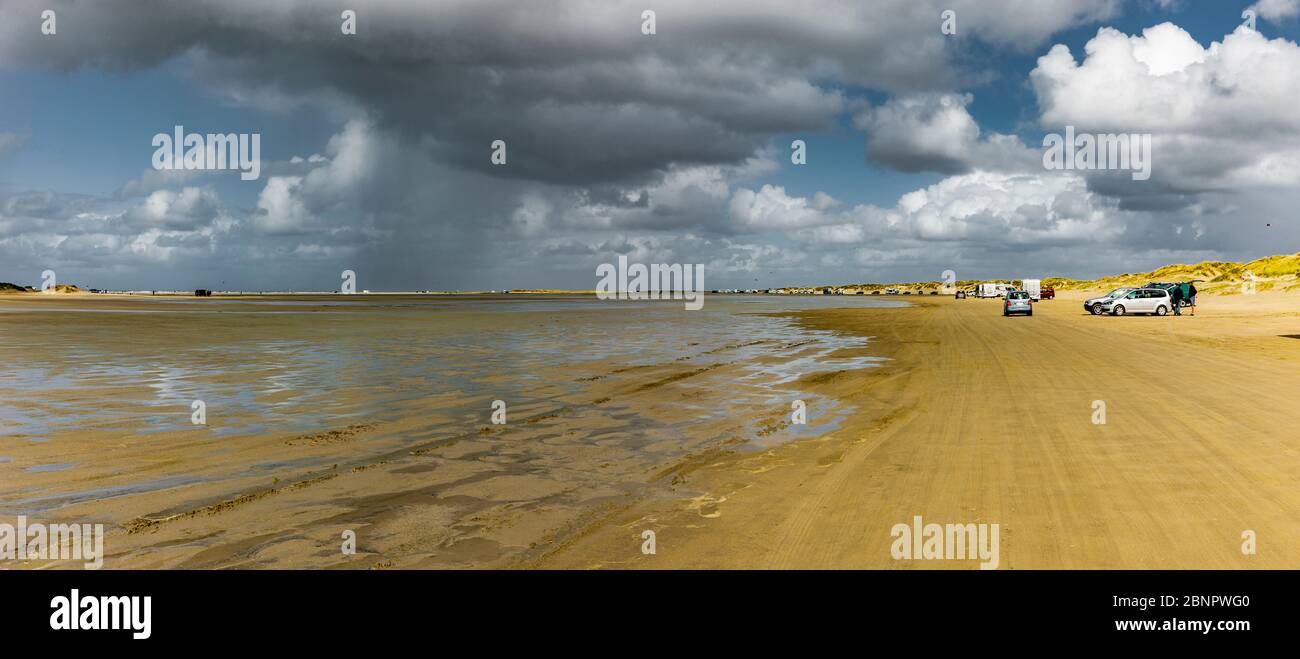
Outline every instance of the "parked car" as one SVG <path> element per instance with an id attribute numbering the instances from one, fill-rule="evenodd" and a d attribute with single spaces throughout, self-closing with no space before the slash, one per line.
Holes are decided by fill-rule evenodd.
<path id="1" fill-rule="evenodd" d="M 1053 286 L 1042 286 L 1040 294 L 1042 300 L 1054 299 L 1055 293 Z"/>
<path id="2" fill-rule="evenodd" d="M 1031 299 L 1029 293 L 1025 291 L 1014 290 L 1007 293 L 1004 299 L 1003 315 L 1007 316 L 1018 313 L 1022 313 L 1031 317 L 1033 312 Z"/>
<path id="3" fill-rule="evenodd" d="M 1120 316 L 1132 313 L 1150 313 L 1159 316 L 1164 316 L 1172 310 L 1172 299 L 1167 289 L 1159 288 L 1142 288 L 1130 291 L 1122 296 L 1100 303 L 1103 313 Z"/>
<path id="4" fill-rule="evenodd" d="M 962 290 L 958 290 L 955 294 L 955 299 L 966 299 L 967 295 L 966 291 Z"/>
<path id="5" fill-rule="evenodd" d="M 1088 299 L 1084 301 L 1084 310 L 1095 315 L 1100 315 L 1104 312 L 1100 305 L 1104 302 L 1113 300 L 1126 294 L 1135 289 L 1127 288 L 1117 288 L 1104 296 Z"/>

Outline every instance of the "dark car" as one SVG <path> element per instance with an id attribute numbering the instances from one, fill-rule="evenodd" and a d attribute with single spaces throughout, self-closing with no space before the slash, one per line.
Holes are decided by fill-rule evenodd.
<path id="1" fill-rule="evenodd" d="M 1143 288 L 1160 288 L 1170 292 L 1172 298 L 1172 289 L 1185 283 L 1192 284 L 1202 282 L 1205 280 L 1191 280 L 1188 282 L 1170 283 L 1154 282 L 1148 284 Z M 1179 308 L 1189 306 L 1189 301 L 1185 299 L 1179 300 Z"/>

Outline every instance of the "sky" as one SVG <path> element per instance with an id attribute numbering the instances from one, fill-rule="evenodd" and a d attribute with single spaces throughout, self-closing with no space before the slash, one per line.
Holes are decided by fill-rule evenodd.
<path id="1" fill-rule="evenodd" d="M 704 264 L 706 288 L 939 280 L 950 270 L 960 279 L 1062 276 L 1085 278 L 1204 260 L 1242 260 L 1300 251 L 1300 45 L 1300 0 L 1198 2 L 1191 0 L 637 0 L 343 0 L 97 0 L 0 0 L 0 280 L 37 286 L 48 269 L 63 283 L 111 289 L 336 290 L 344 270 L 355 272 L 358 290 L 593 289 L 602 262 Z M 1055 170 L 1044 166 L 1044 136 L 1077 133 L 1150 135 L 1150 178 L 1136 181 L 1128 170 Z M 154 139 L 181 126 L 186 133 L 258 135 L 260 176 L 248 181 L 238 171 L 158 169 Z M 355 34 L 344 34 L 342 11 L 355 11 Z M 791 159 L 796 139 L 806 144 L 804 163 Z M 654 33 L 646 34 L 645 10 L 654 11 Z"/>

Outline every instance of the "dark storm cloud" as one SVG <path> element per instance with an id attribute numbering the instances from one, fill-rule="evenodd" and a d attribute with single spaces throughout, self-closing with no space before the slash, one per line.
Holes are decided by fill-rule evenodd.
<path id="1" fill-rule="evenodd" d="M 1076 262 L 1123 238 L 1159 245 L 1179 226 L 1185 254 L 1222 233 L 1167 210 L 1231 213 L 1230 200 L 1198 205 L 1185 195 L 1216 190 L 1215 157 L 1183 163 L 1139 190 L 1121 183 L 1043 180 L 1037 152 L 1012 136 L 982 132 L 967 111 L 966 85 L 981 78 L 953 61 L 961 49 L 939 32 L 939 11 L 954 8 L 963 35 L 999 47 L 1030 50 L 1058 31 L 1114 15 L 1115 0 L 1007 0 L 994 12 L 977 0 L 860 0 L 709 2 L 656 0 L 657 35 L 640 34 L 642 3 L 591 1 L 521 2 L 517 0 L 356 2 L 359 35 L 341 35 L 339 7 L 309 0 L 100 1 L 14 0 L 0 8 L 0 68 L 28 72 L 134 73 L 177 61 L 197 90 L 255 113 L 321 110 L 339 126 L 331 141 L 290 161 L 266 162 L 255 201 L 236 204 L 213 195 L 208 177 L 146 171 L 106 199 L 43 193 L 12 195 L 0 204 L 0 258 L 30 270 L 52 262 L 84 264 L 84 271 L 140 284 L 157 277 L 182 285 L 260 288 L 336 289 L 341 269 L 357 270 L 362 288 L 496 288 L 549 285 L 589 288 L 594 265 L 620 253 L 647 260 L 701 262 L 749 281 L 757 272 L 788 278 L 797 273 L 929 272 L 934 262 L 1005 263 L 1004 235 L 1052 250 L 1085 245 Z M 873 159 L 899 171 L 941 171 L 950 181 L 904 196 L 894 208 L 846 208 L 826 194 L 798 198 L 767 182 L 785 152 L 769 153 L 774 136 L 833 130 L 847 114 L 859 114 Z M 42 38 L 35 18 L 47 7 L 59 12 L 59 38 Z M 1252 162 L 1248 146 L 1217 161 L 1234 168 Z M 490 144 L 506 141 L 509 166 L 492 166 Z M 861 90 L 884 93 L 885 103 L 865 109 Z M 1124 231 L 1137 220 L 1160 224 L 1152 231 Z M 1055 79 L 1069 92 L 1068 74 Z"/>
<path id="2" fill-rule="evenodd" d="M 363 113 L 383 130 L 421 137 L 438 158 L 461 167 L 489 171 L 488 148 L 493 140 L 506 139 L 512 166 L 491 172 L 495 175 L 568 183 L 634 180 L 656 174 L 672 164 L 736 163 L 749 156 L 773 133 L 827 129 L 846 105 L 838 84 L 894 91 L 950 88 L 957 79 L 938 29 L 940 2 L 819 2 L 815 11 L 791 12 L 787 2 L 710 3 L 656 2 L 658 29 L 653 37 L 640 34 L 642 5 L 630 2 L 400 1 L 354 3 L 360 18 L 357 36 L 342 36 L 337 8 L 306 0 L 272 3 L 238 0 L 177 2 L 158 0 L 83 3 L 21 0 L 5 13 L 29 19 L 5 21 L 1 65 L 70 71 L 86 65 L 121 72 L 151 67 L 184 53 L 193 58 L 195 81 L 246 102 L 284 109 L 299 103 L 326 104 L 345 114 Z M 1089 0 L 1054 0 L 1008 26 L 978 6 L 962 7 L 973 31 L 992 40 L 1020 44 L 1035 43 L 1071 21 L 1110 13 L 1113 3 Z M 45 7 L 58 11 L 60 38 L 44 40 L 32 26 Z"/>

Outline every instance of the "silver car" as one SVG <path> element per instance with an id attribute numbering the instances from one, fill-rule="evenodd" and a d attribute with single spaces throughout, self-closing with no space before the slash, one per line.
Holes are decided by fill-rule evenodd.
<path id="1" fill-rule="evenodd" d="M 1101 306 L 1102 303 L 1114 300 L 1125 295 L 1135 289 L 1129 288 L 1118 288 L 1103 296 L 1089 299 L 1084 301 L 1084 310 L 1095 315 L 1100 315 L 1105 312 Z"/>
<path id="2" fill-rule="evenodd" d="M 1142 288 L 1130 291 L 1121 297 L 1109 300 L 1100 304 L 1103 312 L 1118 316 L 1134 313 L 1149 313 L 1164 317 L 1172 308 L 1172 300 L 1167 290 L 1156 288 Z"/>
<path id="3" fill-rule="evenodd" d="M 1033 312 L 1032 305 L 1032 301 L 1028 292 L 1019 290 L 1008 291 L 1004 298 L 1003 316 L 1008 316 L 1013 314 L 1022 313 L 1031 317 Z"/>

